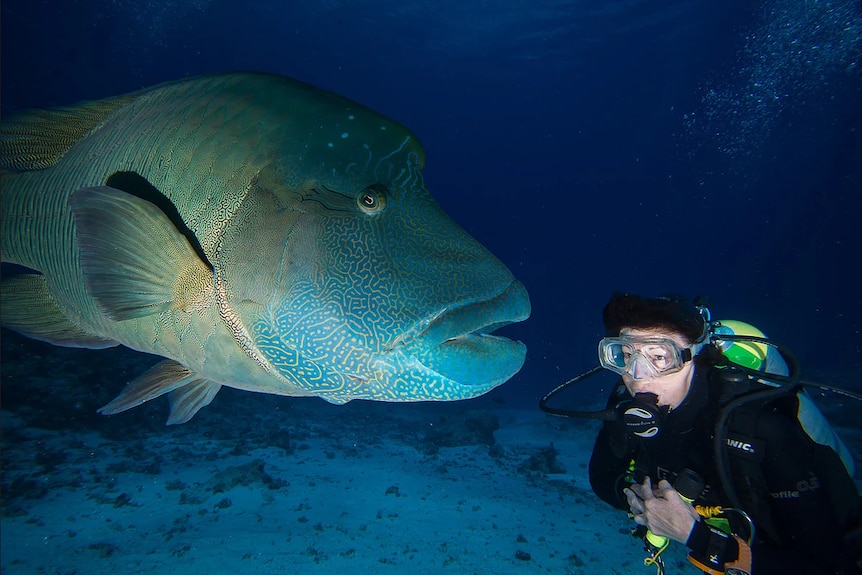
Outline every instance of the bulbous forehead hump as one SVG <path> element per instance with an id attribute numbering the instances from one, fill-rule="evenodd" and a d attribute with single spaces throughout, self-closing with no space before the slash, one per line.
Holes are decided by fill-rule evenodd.
<path id="1" fill-rule="evenodd" d="M 423 148 L 415 135 L 402 125 L 370 109 L 338 95 L 289 79 L 264 76 L 258 80 L 263 84 L 253 98 L 268 119 L 262 121 L 273 133 L 287 164 L 293 166 L 301 165 L 324 176 L 338 172 L 349 174 L 367 174 L 379 181 L 396 178 L 406 164 L 421 169 L 425 160 Z"/>

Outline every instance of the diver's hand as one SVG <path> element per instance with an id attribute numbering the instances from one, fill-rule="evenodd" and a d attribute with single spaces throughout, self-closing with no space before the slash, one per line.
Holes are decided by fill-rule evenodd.
<path id="1" fill-rule="evenodd" d="M 646 477 L 642 485 L 634 484 L 624 490 L 627 500 L 636 523 L 647 526 L 653 534 L 670 538 L 681 543 L 685 543 L 699 517 L 693 506 L 683 500 L 678 493 L 666 480 L 661 480 L 658 485 L 658 489 L 653 490 L 649 477 Z"/>
<path id="2" fill-rule="evenodd" d="M 623 490 L 630 508 L 630 512 L 635 522 L 639 525 L 646 525 L 645 510 L 644 501 L 631 489 L 639 485 L 633 484 L 630 488 L 626 488 Z"/>

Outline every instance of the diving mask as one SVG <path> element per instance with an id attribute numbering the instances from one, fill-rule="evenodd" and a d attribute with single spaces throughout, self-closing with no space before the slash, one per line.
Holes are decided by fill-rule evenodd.
<path id="1" fill-rule="evenodd" d="M 599 342 L 598 353 L 600 362 L 602 367 L 622 375 L 628 375 L 635 380 L 645 380 L 678 372 L 683 368 L 684 364 L 692 359 L 692 348 L 681 348 L 678 343 L 667 337 L 606 337 Z"/>

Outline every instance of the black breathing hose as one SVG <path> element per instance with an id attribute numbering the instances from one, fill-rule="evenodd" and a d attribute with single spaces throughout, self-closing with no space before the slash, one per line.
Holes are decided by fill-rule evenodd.
<path id="1" fill-rule="evenodd" d="M 787 394 L 797 391 L 803 385 L 799 382 L 800 374 L 800 365 L 795 357 L 787 348 L 761 337 L 753 336 L 727 336 L 715 338 L 726 341 L 751 341 L 771 346 L 779 352 L 787 364 L 789 372 L 788 376 L 766 373 L 727 361 L 726 365 L 735 367 L 751 378 L 780 383 L 777 387 L 747 393 L 736 397 L 723 406 L 719 412 L 715 428 L 713 448 L 720 480 L 733 507 L 743 508 L 732 480 L 729 469 L 728 454 L 725 448 L 727 420 L 732 412 L 740 406 L 755 400 L 766 402 Z"/>
<path id="2" fill-rule="evenodd" d="M 544 395 L 539 402 L 539 406 L 541 410 L 552 415 L 563 417 L 571 417 L 602 420 L 609 421 L 616 418 L 616 412 L 613 408 L 602 411 L 578 411 L 554 408 L 547 406 L 547 402 L 554 396 L 585 379 L 603 370 L 602 365 L 598 365 L 585 372 L 559 385 Z"/>

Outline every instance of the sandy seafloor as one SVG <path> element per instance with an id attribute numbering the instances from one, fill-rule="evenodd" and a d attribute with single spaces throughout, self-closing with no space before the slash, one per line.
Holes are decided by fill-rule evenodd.
<path id="1" fill-rule="evenodd" d="M 469 573 L 652 574 L 655 568 L 643 566 L 642 544 L 628 533 L 632 523 L 623 512 L 612 510 L 590 492 L 586 470 L 597 424 L 548 416 L 532 405 L 516 406 L 488 400 L 441 404 L 388 404 L 357 402 L 335 407 L 317 399 L 276 397 L 225 390 L 187 425 L 164 427 L 165 400 L 111 417 L 96 416 L 92 410 L 112 397 L 130 377 L 156 360 L 121 349 L 100 352 L 65 350 L 24 341 L 4 331 L 2 438 L 2 575 L 115 573 L 203 574 L 350 573 L 410 574 Z M 699 573 L 686 560 L 682 546 L 674 544 L 665 555 L 668 573 Z M 857 452 L 862 438 L 849 428 L 844 434 Z"/>

